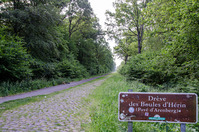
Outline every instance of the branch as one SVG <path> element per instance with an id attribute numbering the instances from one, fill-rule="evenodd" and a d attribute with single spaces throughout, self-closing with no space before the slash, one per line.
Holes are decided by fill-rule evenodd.
<path id="1" fill-rule="evenodd" d="M 163 34 L 168 32 L 169 31 L 165 31 L 161 32 L 155 32 L 158 34 Z"/>
<path id="2" fill-rule="evenodd" d="M 75 28 L 79 26 L 80 22 L 83 18 L 83 16 L 80 16 L 80 17 L 72 27 L 71 31 L 72 30 L 73 32 Z"/>
<path id="3" fill-rule="evenodd" d="M 129 28 L 128 28 L 130 31 L 131 32 L 136 36 L 137 36 L 137 34 Z"/>

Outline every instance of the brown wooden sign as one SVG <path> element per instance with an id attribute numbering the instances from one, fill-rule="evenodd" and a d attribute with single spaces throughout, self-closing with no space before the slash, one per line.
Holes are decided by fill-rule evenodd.
<path id="1" fill-rule="evenodd" d="M 119 94 L 119 108 L 118 117 L 120 121 L 130 121 L 151 122 L 163 122 L 167 121 L 169 123 L 197 123 L 198 119 L 198 98 L 196 94 L 192 93 L 150 93 L 128 92 L 122 92 L 120 93 Z"/>

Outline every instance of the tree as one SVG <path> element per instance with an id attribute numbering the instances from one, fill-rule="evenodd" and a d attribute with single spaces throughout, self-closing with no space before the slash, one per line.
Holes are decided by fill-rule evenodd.
<path id="1" fill-rule="evenodd" d="M 107 29 L 109 36 L 117 40 L 119 40 L 126 36 L 127 35 L 131 37 L 135 37 L 137 39 L 138 47 L 138 53 L 141 53 L 142 48 L 142 44 L 144 31 L 144 18 L 142 12 L 143 8 L 145 8 L 148 1 L 149 0 L 145 0 L 140 3 L 137 2 L 137 0 L 116 0 L 116 1 L 114 4 L 115 9 L 115 13 L 112 13 L 108 11 L 106 12 L 108 23 L 107 22 L 108 29 Z M 125 35 L 124 37 L 124 33 L 126 33 Z"/>
<path id="2" fill-rule="evenodd" d="M 112 64 L 113 60 L 112 55 L 108 46 L 103 46 L 104 42 L 100 40 L 105 38 L 101 35 L 102 31 L 96 17 L 93 13 L 88 0 L 15 0 L 5 0 L 0 4 L 2 4 L 0 12 L 0 24 L 8 27 L 6 29 L 8 34 L 12 36 L 20 36 L 20 42 L 25 42 L 19 46 L 20 48 L 16 48 L 21 53 L 20 47 L 28 50 L 27 51 L 31 57 L 27 60 L 28 66 L 25 68 L 30 68 L 33 74 L 32 78 L 46 78 L 48 79 L 60 77 L 85 77 L 89 73 L 93 75 L 95 74 L 109 72 L 112 68 Z M 8 49 L 13 46 L 5 44 L 3 48 Z M 10 55 L 12 59 L 18 60 L 18 56 Z M 3 43 L 10 43 L 9 39 L 1 42 Z M 97 54 L 96 51 L 99 46 L 101 50 Z M 4 58 L 9 60 L 9 56 Z M 99 54 L 104 56 L 98 57 Z"/>
<path id="3" fill-rule="evenodd" d="M 86 22 L 82 23 L 85 25 L 79 30 L 78 30 L 72 35 L 71 40 L 74 44 L 75 42 L 77 49 L 78 47 L 77 58 L 80 62 L 82 64 L 85 66 L 91 75 L 95 75 L 95 74 L 107 72 L 107 71 L 112 70 L 113 65 L 109 64 L 109 63 L 113 61 L 113 58 L 107 57 L 109 56 L 107 53 L 111 52 L 106 41 L 105 40 L 103 33 L 99 24 L 97 18 L 93 17 L 94 18 L 91 18 L 90 22 Z M 104 60 L 108 60 L 110 62 L 108 62 Z M 104 70 L 107 69 L 109 70 Z"/>
<path id="4" fill-rule="evenodd" d="M 61 58 L 60 54 L 63 54 L 60 52 L 65 52 L 65 54 L 67 50 L 67 46 L 66 42 L 60 37 L 62 36 L 58 30 L 57 25 L 60 22 L 61 18 L 60 13 L 62 6 L 60 3 L 61 1 L 49 0 L 40 1 L 36 0 L 30 1 L 26 0 L 22 1 L 18 0 L 10 0 L 6 2 L 5 3 L 1 13 L 1 23 L 7 25 L 12 33 L 12 34 L 17 35 L 25 39 L 26 44 L 24 45 L 28 50 L 34 58 L 40 59 L 44 61 L 51 61 L 56 60 Z M 65 1 L 63 0 L 62 0 L 63 3 Z"/>
<path id="5" fill-rule="evenodd" d="M 142 54 L 137 55 L 131 58 L 127 64 L 122 68 L 121 73 L 125 74 L 130 79 L 138 79 L 143 82 L 152 85 L 161 85 L 164 87 L 168 87 L 165 85 L 176 85 L 174 84 L 185 86 L 185 88 L 179 90 L 180 92 L 185 91 L 190 91 L 195 90 L 198 94 L 198 83 L 199 71 L 198 73 L 199 65 L 199 45 L 198 47 L 199 39 L 199 28 L 198 2 L 194 0 L 154 0 L 148 4 L 144 11 L 146 24 L 145 25 L 145 29 L 148 29 L 148 33 L 145 38 L 147 39 L 147 43 L 151 43 L 150 47 L 153 47 L 153 50 L 147 50 Z"/>
<path id="6" fill-rule="evenodd" d="M 119 57 L 123 59 L 124 57 L 124 60 L 125 64 L 126 64 L 130 56 L 138 54 L 137 53 L 136 47 L 137 49 L 137 47 L 133 41 L 131 37 L 127 38 L 125 38 L 121 40 L 120 41 L 118 45 L 114 47 L 114 53 L 118 55 Z"/>
<path id="7" fill-rule="evenodd" d="M 71 39 L 72 34 L 79 30 L 81 30 L 79 29 L 83 26 L 82 24 L 83 22 L 88 21 L 91 19 L 92 15 L 93 14 L 92 9 L 89 3 L 88 4 L 88 0 L 70 0 L 70 1 L 67 6 L 67 10 L 65 11 L 66 13 L 64 15 L 63 19 L 67 19 L 68 23 L 68 30 L 69 34 L 68 34 L 69 39 Z"/>
<path id="8" fill-rule="evenodd" d="M 198 47 L 199 39 L 199 28 L 198 18 L 199 20 L 198 11 L 199 4 L 197 1 L 193 0 L 188 0 L 184 1 L 178 0 L 175 1 L 171 0 L 155 0 L 150 3 L 149 3 L 146 11 L 145 12 L 146 19 L 147 23 L 147 26 L 151 28 L 149 30 L 151 37 L 155 37 L 160 36 L 163 38 L 164 45 L 162 50 L 166 50 L 170 54 L 176 59 L 175 64 L 178 68 L 178 74 L 182 74 L 180 76 L 188 75 L 190 79 L 191 78 L 197 78 L 199 72 L 194 69 L 198 69 L 198 65 L 195 64 L 199 61 L 199 55 L 198 57 L 199 49 L 199 45 Z M 186 70 L 183 69 L 185 68 Z"/>

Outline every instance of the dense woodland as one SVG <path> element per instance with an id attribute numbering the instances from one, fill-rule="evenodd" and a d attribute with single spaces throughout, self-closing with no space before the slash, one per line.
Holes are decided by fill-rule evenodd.
<path id="1" fill-rule="evenodd" d="M 88 0 L 4 0 L 0 2 L 0 76 L 0 96 L 4 96 L 18 92 L 22 92 L 36 89 L 52 85 L 63 83 L 67 83 L 70 79 L 81 78 L 107 73 L 114 69 L 113 55 L 105 38 L 105 34 L 98 22 L 98 18 L 95 16 Z"/>
<path id="2" fill-rule="evenodd" d="M 125 60 L 119 71 L 122 75 L 126 76 L 129 81 L 138 80 L 148 85 L 175 92 L 193 92 L 199 94 L 199 2 L 196 0 L 143 0 L 138 2 L 137 0 L 117 0 L 114 4 L 115 12 L 106 11 L 107 19 L 107 32 L 111 38 L 115 39 L 117 45 L 115 48 L 115 53 Z"/>

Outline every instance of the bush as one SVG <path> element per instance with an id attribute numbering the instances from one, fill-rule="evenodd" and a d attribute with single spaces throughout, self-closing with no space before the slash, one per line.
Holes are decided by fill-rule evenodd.
<path id="1" fill-rule="evenodd" d="M 127 76 L 128 80 L 133 80 L 137 79 L 142 82 L 148 84 L 156 86 L 158 85 L 169 84 L 167 83 L 174 84 L 179 82 L 183 82 L 185 78 L 186 79 L 190 81 L 195 79 L 198 80 L 199 73 L 198 72 L 198 59 L 194 60 L 189 59 L 189 62 L 185 56 L 183 62 L 182 59 L 182 55 L 177 56 L 173 54 L 170 53 L 174 50 L 167 46 L 165 48 L 160 51 L 152 52 L 147 52 L 143 53 L 131 58 L 128 63 L 121 68 L 119 72 L 123 75 Z"/>
<path id="2" fill-rule="evenodd" d="M 75 58 L 69 55 L 69 57 L 68 58 L 61 61 L 48 62 L 44 62 L 40 60 L 33 59 L 31 62 L 31 66 L 30 66 L 33 71 L 34 78 L 45 78 L 49 80 L 49 79 L 56 78 L 80 78 L 89 76 L 89 75 L 85 67 L 78 62 L 78 61 L 74 59 Z"/>
<path id="3" fill-rule="evenodd" d="M 120 71 L 121 74 L 126 75 L 129 80 L 133 80 L 138 79 L 142 82 L 154 85 L 157 84 L 162 84 L 164 83 L 172 80 L 174 76 L 174 74 L 171 70 L 173 69 L 168 67 L 172 67 L 172 66 L 174 62 L 176 60 L 170 57 L 166 54 L 162 54 L 153 52 L 145 52 L 147 53 L 140 54 L 130 59 L 130 61 L 125 65 L 124 65 Z"/>
<path id="4" fill-rule="evenodd" d="M 13 36 L 9 34 L 5 31 L 7 29 L 4 27 L 0 27 L 0 67 L 0 72 L 1 76 L 0 78 L 0 82 L 7 80 L 13 81 L 20 80 L 21 80 L 29 76 L 31 76 L 31 71 L 29 68 L 29 59 L 30 57 L 26 50 L 23 46 L 24 44 L 22 41 L 22 39 L 16 36 Z"/>
<path id="5" fill-rule="evenodd" d="M 78 62 L 77 60 L 72 59 L 71 58 L 69 62 L 69 60 L 65 60 L 61 62 L 58 64 L 56 69 L 61 73 L 61 77 L 68 78 L 80 78 L 89 76 L 89 75 L 85 67 Z"/>
<path id="6" fill-rule="evenodd" d="M 61 72 L 60 74 L 58 70 L 57 71 L 57 66 L 58 64 L 54 62 L 44 62 L 39 60 L 33 59 L 31 62 L 30 68 L 31 68 L 33 73 L 33 77 L 34 79 L 39 78 L 45 78 L 47 79 L 56 78 L 60 76 L 61 76 Z"/>

